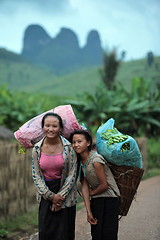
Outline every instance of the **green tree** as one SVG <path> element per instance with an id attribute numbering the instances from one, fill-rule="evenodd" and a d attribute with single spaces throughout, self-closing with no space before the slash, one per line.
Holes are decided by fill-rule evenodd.
<path id="1" fill-rule="evenodd" d="M 151 67 L 153 65 L 154 61 L 154 56 L 153 51 L 152 53 L 151 51 L 147 53 L 147 63 L 148 67 Z"/>
<path id="2" fill-rule="evenodd" d="M 120 131 L 131 135 L 146 136 L 153 136 L 157 137 L 160 133 L 160 94 L 157 87 L 152 86 L 152 82 L 147 82 L 141 78 L 136 78 L 132 80 L 132 88 L 130 92 L 127 92 L 122 85 L 118 84 L 114 90 L 108 90 L 107 92 L 103 85 L 101 87 L 97 87 L 95 94 L 83 93 L 82 95 L 78 95 L 76 100 L 72 101 L 69 101 L 75 109 L 76 114 L 81 122 L 85 122 L 87 127 L 90 129 L 96 130 L 100 124 L 106 122 L 110 117 L 114 118 L 117 127 Z"/>
<path id="3" fill-rule="evenodd" d="M 103 57 L 103 67 L 100 71 L 101 76 L 102 80 L 103 81 L 105 85 L 108 90 L 113 90 L 115 86 L 115 78 L 117 74 L 118 70 L 119 67 L 121 62 L 125 56 L 125 52 L 123 51 L 121 54 L 121 56 L 119 60 L 117 56 L 117 51 L 115 47 L 111 52 L 104 52 Z"/>
<path id="4" fill-rule="evenodd" d="M 53 108 L 60 103 L 60 100 L 56 97 L 50 95 L 40 94 L 31 94 L 23 92 L 13 92 L 8 89 L 6 84 L 5 84 L 0 87 L 0 125 L 4 126 L 14 131 L 16 130 L 23 124 L 27 121 L 36 116 L 44 112 Z"/>

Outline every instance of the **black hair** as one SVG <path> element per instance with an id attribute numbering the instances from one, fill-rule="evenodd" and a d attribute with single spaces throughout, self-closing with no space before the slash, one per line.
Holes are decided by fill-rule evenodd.
<path id="1" fill-rule="evenodd" d="M 80 134 L 85 136 L 86 140 L 90 142 L 90 146 L 89 144 L 88 149 L 90 152 L 92 149 L 92 137 L 88 130 L 78 129 L 79 130 L 75 130 L 70 134 L 70 138 L 69 139 L 72 144 L 73 136 L 76 134 Z"/>
<path id="2" fill-rule="evenodd" d="M 50 116 L 56 117 L 59 121 L 60 126 L 63 130 L 63 122 L 61 117 L 57 114 L 52 112 L 49 112 L 47 113 L 43 116 L 41 124 L 42 128 L 44 127 L 44 122 L 47 117 Z"/>

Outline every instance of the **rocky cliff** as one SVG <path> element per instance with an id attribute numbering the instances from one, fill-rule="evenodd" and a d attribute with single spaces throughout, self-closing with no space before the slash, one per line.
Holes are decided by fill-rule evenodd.
<path id="1" fill-rule="evenodd" d="M 101 42 L 99 34 L 95 29 L 89 32 L 87 37 L 86 44 L 83 48 L 80 47 L 77 35 L 71 30 L 67 28 L 61 28 L 59 33 L 54 38 L 50 37 L 47 33 L 41 26 L 37 25 L 29 25 L 25 31 L 24 35 L 22 55 L 25 58 L 35 64 L 46 67 L 50 69 L 56 73 L 62 73 L 71 72 L 83 68 L 102 64 L 102 51 Z"/>

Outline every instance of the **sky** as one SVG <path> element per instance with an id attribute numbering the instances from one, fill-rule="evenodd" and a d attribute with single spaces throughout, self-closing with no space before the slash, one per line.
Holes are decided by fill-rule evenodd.
<path id="1" fill-rule="evenodd" d="M 148 51 L 152 51 L 155 55 L 160 56 L 160 0 L 78 0 L 0 0 L 0 47 L 5 48 L 16 53 L 21 53 L 23 46 L 23 41 L 24 33 L 27 27 L 32 24 L 37 24 L 43 27 L 46 32 L 53 38 L 59 33 L 61 28 L 64 27 L 68 28 L 75 32 L 78 38 L 80 47 L 85 45 L 88 33 L 92 30 L 97 30 L 99 33 L 103 49 L 110 50 L 116 47 L 118 52 L 126 51 L 126 56 L 128 60 L 146 57 Z"/>

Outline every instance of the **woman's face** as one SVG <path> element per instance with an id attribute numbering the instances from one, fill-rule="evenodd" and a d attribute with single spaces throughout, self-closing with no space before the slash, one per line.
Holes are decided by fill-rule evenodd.
<path id="1" fill-rule="evenodd" d="M 43 130 L 46 136 L 46 137 L 50 138 L 54 138 L 60 135 L 59 134 L 59 133 L 61 129 L 59 122 L 59 121 L 56 117 L 52 116 L 47 116 L 45 120 L 44 119 L 44 123 Z"/>
<path id="2" fill-rule="evenodd" d="M 72 146 L 76 153 L 81 154 L 85 152 L 88 152 L 88 147 L 90 144 L 90 142 L 86 140 L 86 137 L 82 134 L 74 134 L 72 140 Z"/>

